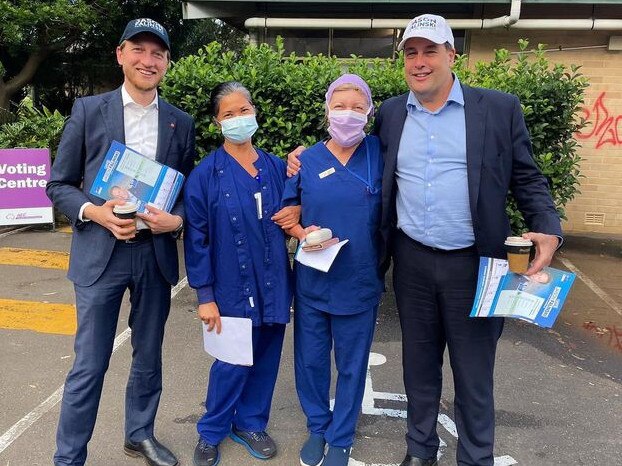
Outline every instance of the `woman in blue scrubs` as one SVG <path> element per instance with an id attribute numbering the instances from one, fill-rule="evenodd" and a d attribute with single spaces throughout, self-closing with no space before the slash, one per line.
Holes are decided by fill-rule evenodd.
<path id="1" fill-rule="evenodd" d="M 296 285 L 295 289 L 294 342 L 296 386 L 302 408 L 307 418 L 309 436 L 300 452 L 300 463 L 304 466 L 347 466 L 364 392 L 369 352 L 372 342 L 378 306 L 384 285 L 377 267 L 381 196 L 382 160 L 378 139 L 374 136 L 366 136 L 364 130 L 373 107 L 371 93 L 367 84 L 357 75 L 348 74 L 342 76 L 330 85 L 326 99 L 329 138 L 304 151 L 300 157 L 302 166 L 299 172 L 286 182 L 283 205 L 302 205 L 301 225 L 330 228 L 335 237 L 350 240 L 339 252 L 329 271 L 325 273 L 295 262 Z M 333 412 L 329 406 L 332 347 L 338 374 Z M 305 236 L 304 230 L 299 226 L 291 231 L 302 240 Z"/>
<path id="2" fill-rule="evenodd" d="M 190 174 L 185 187 L 186 228 L 184 245 L 187 274 L 190 286 L 196 289 L 199 303 L 198 314 L 210 331 L 221 332 L 221 316 L 251 318 L 253 327 L 253 367 L 228 364 L 217 359 L 211 367 L 206 403 L 206 412 L 198 422 L 197 429 L 200 437 L 194 453 L 194 464 L 198 466 L 215 466 L 219 461 L 218 445 L 227 436 L 244 445 L 253 456 L 266 460 L 276 455 L 276 445 L 266 432 L 273 392 L 277 376 L 286 324 L 289 320 L 292 293 L 289 262 L 283 230 L 272 219 L 279 219 L 281 227 L 298 223 L 297 209 L 284 209 L 275 215 L 279 208 L 286 178 L 286 165 L 282 160 L 253 146 L 251 138 L 257 128 L 254 109 L 249 91 L 238 82 L 225 82 L 212 91 L 211 104 L 213 115 L 225 138 L 223 145 L 204 159 Z"/>

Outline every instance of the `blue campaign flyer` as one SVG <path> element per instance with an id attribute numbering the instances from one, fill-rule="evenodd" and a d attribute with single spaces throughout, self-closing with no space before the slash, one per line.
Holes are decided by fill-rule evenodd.
<path id="1" fill-rule="evenodd" d="M 144 212 L 149 203 L 160 209 L 170 212 L 181 190 L 184 180 L 184 175 L 169 167 L 146 157 L 117 141 L 113 141 L 106 155 L 96 178 L 89 192 L 105 200 L 116 198 L 137 204 L 139 212 Z"/>
<path id="2" fill-rule="evenodd" d="M 575 279 L 574 273 L 547 267 L 536 274 L 529 276 L 509 272 L 506 260 L 481 257 L 480 262 L 479 274 L 475 300 L 470 317 L 509 317 L 522 319 L 542 327 L 548 328 L 552 327 L 561 310 Z"/>

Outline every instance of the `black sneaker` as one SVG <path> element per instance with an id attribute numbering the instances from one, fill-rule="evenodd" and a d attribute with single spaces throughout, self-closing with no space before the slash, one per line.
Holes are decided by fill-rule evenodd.
<path id="1" fill-rule="evenodd" d="M 257 432 L 243 431 L 239 430 L 234 427 L 229 437 L 236 442 L 242 444 L 253 457 L 260 459 L 268 459 L 274 457 L 277 452 L 277 448 L 273 440 L 265 431 Z"/>
<path id="2" fill-rule="evenodd" d="M 220 454 L 218 449 L 218 445 L 213 445 L 209 444 L 200 438 L 194 451 L 193 462 L 195 466 L 215 466 L 219 463 L 220 459 Z"/>

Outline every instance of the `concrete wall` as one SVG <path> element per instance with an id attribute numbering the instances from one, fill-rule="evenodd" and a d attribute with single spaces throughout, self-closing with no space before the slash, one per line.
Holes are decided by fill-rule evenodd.
<path id="1" fill-rule="evenodd" d="M 622 36 L 622 31 L 545 31 L 523 30 L 484 30 L 470 32 L 469 45 L 469 61 L 471 65 L 480 60 L 490 60 L 493 48 L 505 48 L 511 51 L 518 51 L 517 39 L 528 38 L 531 44 L 545 43 L 549 49 L 563 49 L 548 54 L 549 62 L 582 65 L 581 72 L 588 77 L 590 82 L 583 111 L 586 118 L 591 123 L 576 138 L 582 146 L 579 152 L 582 158 L 581 167 L 582 179 L 580 188 L 581 192 L 567 207 L 568 220 L 563 225 L 565 231 L 579 233 L 590 232 L 612 234 L 622 234 L 622 51 L 608 51 L 606 47 L 612 35 Z M 569 48 L 594 46 L 581 50 L 563 50 Z M 597 224 L 601 217 L 605 217 L 602 224 Z"/>

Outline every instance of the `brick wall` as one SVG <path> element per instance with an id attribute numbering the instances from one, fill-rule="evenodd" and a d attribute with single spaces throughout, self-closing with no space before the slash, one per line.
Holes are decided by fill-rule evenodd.
<path id="1" fill-rule="evenodd" d="M 505 48 L 511 51 L 518 51 L 517 39 L 528 38 L 531 44 L 545 43 L 549 49 L 563 49 L 548 53 L 549 62 L 582 65 L 581 72 L 590 79 L 590 87 L 586 90 L 585 115 L 592 124 L 586 127 L 577 138 L 582 147 L 579 152 L 582 158 L 581 167 L 582 179 L 580 188 L 581 192 L 567 207 L 567 219 L 562 226 L 566 232 L 583 233 L 588 232 L 622 234 L 622 52 L 607 51 L 610 35 L 622 36 L 622 31 L 580 31 L 482 30 L 469 32 L 469 65 L 481 60 L 490 60 L 493 48 Z M 594 48 L 571 50 L 564 49 L 590 46 Z M 604 214 L 604 224 L 594 224 L 600 220 L 601 214 Z"/>

